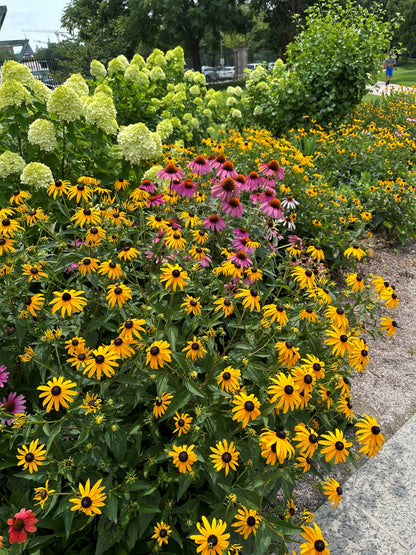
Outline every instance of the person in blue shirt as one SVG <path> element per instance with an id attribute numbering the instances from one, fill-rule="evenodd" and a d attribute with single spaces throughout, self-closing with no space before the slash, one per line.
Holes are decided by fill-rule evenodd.
<path id="1" fill-rule="evenodd" d="M 393 74 L 393 69 L 396 64 L 396 59 L 393 55 L 391 51 L 390 51 L 387 58 L 384 61 L 384 67 L 386 71 L 386 87 L 387 87 Z"/>

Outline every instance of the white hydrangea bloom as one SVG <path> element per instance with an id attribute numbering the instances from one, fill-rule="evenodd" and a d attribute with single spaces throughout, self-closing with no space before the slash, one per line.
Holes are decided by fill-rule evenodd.
<path id="1" fill-rule="evenodd" d="M 4 179 L 14 174 L 20 174 L 23 170 L 26 165 L 25 160 L 18 154 L 7 150 L 0 155 L 0 178 Z"/>
<path id="2" fill-rule="evenodd" d="M 226 91 L 229 96 L 233 96 L 231 95 L 235 94 L 235 88 L 232 86 L 228 86 L 226 90 Z"/>
<path id="3" fill-rule="evenodd" d="M 149 76 L 151 81 L 161 81 L 166 79 L 166 76 L 162 68 L 158 66 L 151 68 L 150 74 Z"/>
<path id="4" fill-rule="evenodd" d="M 187 70 L 184 75 L 184 80 L 189 82 L 192 83 L 194 82 L 194 72 L 191 70 Z"/>
<path id="5" fill-rule="evenodd" d="M 158 66 L 161 67 L 166 67 L 166 60 L 164 54 L 161 50 L 157 49 L 154 49 L 153 51 L 148 57 L 146 61 L 148 65 L 149 66 L 154 68 Z"/>
<path id="6" fill-rule="evenodd" d="M 89 89 L 88 85 L 83 77 L 80 73 L 76 73 L 78 74 L 73 74 L 65 81 L 64 85 L 69 87 L 80 97 L 89 95 Z"/>
<path id="7" fill-rule="evenodd" d="M 207 106 L 208 108 L 212 110 L 215 110 L 217 107 L 217 103 L 215 99 L 213 98 L 212 98 L 208 101 Z"/>
<path id="8" fill-rule="evenodd" d="M 232 109 L 231 112 L 231 118 L 237 119 L 241 119 L 242 115 L 241 111 L 237 109 Z"/>
<path id="9" fill-rule="evenodd" d="M 44 119 L 39 118 L 32 122 L 29 127 L 28 134 L 28 139 L 31 144 L 37 145 L 43 150 L 48 152 L 52 152 L 57 147 L 57 142 L 55 132 L 55 128 L 52 122 Z"/>
<path id="10" fill-rule="evenodd" d="M 124 73 L 124 72 L 127 68 L 129 64 L 127 59 L 123 56 L 118 56 L 118 57 L 111 60 L 108 64 L 108 73 L 111 77 L 112 76 L 117 73 Z M 126 61 L 127 63 L 124 62 Z"/>
<path id="11" fill-rule="evenodd" d="M 189 92 L 194 96 L 199 96 L 200 94 L 200 89 L 198 85 L 194 85 L 190 87 Z"/>
<path id="12" fill-rule="evenodd" d="M 244 92 L 242 88 L 240 86 L 236 86 L 234 89 L 234 94 L 237 96 L 242 96 Z"/>
<path id="13" fill-rule="evenodd" d="M 104 65 L 99 61 L 95 59 L 94 58 L 91 62 L 90 67 L 90 73 L 92 77 L 98 80 L 101 79 L 105 78 L 107 74 L 107 71 Z"/>
<path id="14" fill-rule="evenodd" d="M 59 85 L 51 94 L 47 103 L 47 111 L 56 115 L 65 121 L 70 122 L 77 120 L 81 117 L 83 109 L 81 100 L 74 90 L 66 85 Z"/>
<path id="15" fill-rule="evenodd" d="M 32 90 L 35 96 L 40 100 L 46 104 L 51 94 L 51 90 L 41 81 L 35 78 L 35 82 Z"/>
<path id="16" fill-rule="evenodd" d="M 254 116 L 260 116 L 263 112 L 263 107 L 259 105 L 255 106 L 255 107 L 253 112 Z"/>
<path id="17" fill-rule="evenodd" d="M 1 74 L 1 82 L 3 83 L 10 80 L 14 80 L 19 82 L 26 87 L 33 89 L 36 80 L 30 71 L 30 69 L 25 65 L 12 60 L 8 60 L 3 63 Z"/>
<path id="18" fill-rule="evenodd" d="M 142 87 L 143 87 L 149 84 L 149 80 L 146 72 L 142 70 L 138 64 L 130 64 L 130 66 L 126 69 L 124 74 L 127 81 L 133 82 Z"/>
<path id="19" fill-rule="evenodd" d="M 41 188 L 46 188 L 49 183 L 53 181 L 52 173 L 49 167 L 41 163 L 35 162 L 31 162 L 25 166 L 22 173 L 20 177 L 21 183 L 30 186 Z"/>
<path id="20" fill-rule="evenodd" d="M 94 92 L 94 94 L 103 93 L 112 98 L 113 96 L 113 90 L 107 84 L 103 83 L 100 83 L 96 88 Z"/>
<path id="21" fill-rule="evenodd" d="M 19 82 L 15 80 L 11 79 L 4 82 L 0 85 L 0 110 L 8 106 L 20 106 L 24 102 L 28 103 L 31 99 L 30 94 L 24 86 Z"/>
<path id="22" fill-rule="evenodd" d="M 138 164 L 143 160 L 149 160 L 161 155 L 161 137 L 156 133 L 152 133 L 142 122 L 129 125 L 121 130 L 118 135 L 118 142 L 121 146 L 124 158 L 134 164 Z"/>
<path id="23" fill-rule="evenodd" d="M 164 141 L 173 133 L 173 127 L 171 121 L 167 119 L 163 119 L 165 120 L 160 121 L 157 126 L 156 129 L 157 132 L 160 136 L 163 142 Z"/>
<path id="24" fill-rule="evenodd" d="M 84 116 L 87 124 L 98 127 L 108 134 L 115 134 L 118 129 L 116 118 L 117 114 L 112 98 L 103 92 L 99 92 L 88 98 L 87 97 L 84 103 Z"/>
<path id="25" fill-rule="evenodd" d="M 143 69 L 146 64 L 144 58 L 138 53 L 134 55 L 130 63 L 130 65 L 134 65 L 139 67 L 139 69 Z"/>
<path id="26" fill-rule="evenodd" d="M 269 87 L 267 83 L 265 81 L 261 81 L 256 84 L 256 90 L 259 91 L 267 91 Z"/>
<path id="27" fill-rule="evenodd" d="M 237 99 L 232 96 L 229 96 L 226 101 L 227 108 L 233 106 L 237 104 Z"/>
<path id="28" fill-rule="evenodd" d="M 206 108 L 203 111 L 203 115 L 209 119 L 211 119 L 213 116 L 212 111 L 210 109 Z"/>
<path id="29" fill-rule="evenodd" d="M 194 72 L 193 80 L 195 84 L 202 86 L 203 86 L 206 84 L 206 80 L 205 75 L 199 72 Z"/>

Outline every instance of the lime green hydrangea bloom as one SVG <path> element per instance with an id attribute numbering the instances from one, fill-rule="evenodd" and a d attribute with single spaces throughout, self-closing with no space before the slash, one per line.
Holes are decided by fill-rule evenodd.
<path id="1" fill-rule="evenodd" d="M 90 67 L 90 72 L 91 76 L 97 80 L 103 79 L 107 76 L 107 71 L 104 65 L 99 61 L 95 59 L 94 58 L 91 62 Z"/>
<path id="2" fill-rule="evenodd" d="M 57 87 L 51 94 L 47 103 L 47 108 L 48 112 L 56 115 L 66 122 L 70 122 L 75 121 L 81 117 L 83 109 L 81 100 L 71 87 L 64 84 Z"/>
<path id="3" fill-rule="evenodd" d="M 164 141 L 173 133 L 173 127 L 171 121 L 167 119 L 163 119 L 165 120 L 160 121 L 157 126 L 156 129 L 157 132 L 160 136 L 163 142 Z"/>
<path id="4" fill-rule="evenodd" d="M 121 147 L 124 158 L 134 164 L 138 164 L 143 160 L 148 160 L 156 158 L 161 155 L 161 139 L 159 134 L 151 132 L 141 121 L 140 123 L 128 125 L 121 130 L 118 135 L 118 142 Z"/>
<path id="5" fill-rule="evenodd" d="M 107 70 L 109 75 L 112 76 L 117 73 L 122 73 L 126 70 L 129 65 L 129 63 L 127 59 L 124 55 L 121 55 L 109 61 Z"/>
<path id="6" fill-rule="evenodd" d="M 164 54 L 161 50 L 156 48 L 153 51 L 148 57 L 146 61 L 148 65 L 149 66 L 155 68 L 158 66 L 161 67 L 166 67 L 167 64 L 166 61 Z"/>
<path id="7" fill-rule="evenodd" d="M 24 103 L 28 103 L 32 100 L 30 94 L 24 86 L 18 81 L 11 79 L 4 82 L 0 85 L 0 109 L 6 108 L 8 106 L 20 106 Z"/>
<path id="8" fill-rule="evenodd" d="M 254 116 L 260 116 L 263 112 L 263 107 L 260 105 L 255 106 L 255 107 L 253 112 Z"/>
<path id="9" fill-rule="evenodd" d="M 134 65 L 138 67 L 140 68 L 138 69 L 142 69 L 145 67 L 146 63 L 144 59 L 141 55 L 137 53 L 137 54 L 134 55 L 130 63 L 130 65 Z"/>
<path id="10" fill-rule="evenodd" d="M 89 95 L 89 89 L 88 85 L 83 77 L 80 73 L 76 73 L 78 74 L 73 74 L 65 81 L 64 85 L 69 87 L 80 97 Z"/>
<path id="11" fill-rule="evenodd" d="M 94 92 L 94 94 L 103 93 L 112 98 L 113 96 L 113 90 L 107 84 L 103 83 L 100 83 L 96 88 Z"/>
<path id="12" fill-rule="evenodd" d="M 51 90 L 41 81 L 37 79 L 35 79 L 34 85 L 32 90 L 34 95 L 41 101 L 45 104 L 46 104 L 51 94 Z"/>
<path id="13" fill-rule="evenodd" d="M 194 85 L 190 87 L 189 92 L 194 96 L 199 96 L 200 94 L 200 89 L 198 85 Z"/>
<path id="14" fill-rule="evenodd" d="M 236 119 L 240 119 L 242 118 L 242 114 L 240 110 L 234 108 L 234 109 L 231 110 L 231 115 L 230 113 L 231 118 Z"/>
<path id="15" fill-rule="evenodd" d="M 151 81 L 155 82 L 156 81 L 162 81 L 166 79 L 166 76 L 162 68 L 158 66 L 151 68 L 150 74 L 149 76 Z"/>
<path id="16" fill-rule="evenodd" d="M 198 85 L 203 86 L 206 84 L 206 80 L 205 75 L 199 72 L 194 72 L 193 81 L 194 83 Z"/>
<path id="17" fill-rule="evenodd" d="M 116 119 L 117 113 L 112 98 L 103 92 L 99 92 L 88 98 L 84 101 L 84 116 L 87 124 L 98 127 L 108 134 L 115 134 L 119 128 Z"/>
<path id="18" fill-rule="evenodd" d="M 26 166 L 25 160 L 18 154 L 7 150 L 0 155 L 0 178 L 5 179 L 14 174 L 20 174 Z"/>
<path id="19" fill-rule="evenodd" d="M 35 77 L 32 74 L 27 66 L 19 63 L 13 60 L 8 60 L 3 63 L 1 75 L 2 84 L 10 80 L 14 80 L 19 82 L 26 87 L 33 89 L 36 81 Z"/>
<path id="20" fill-rule="evenodd" d="M 33 121 L 29 127 L 28 134 L 28 139 L 30 143 L 39 146 L 43 151 L 51 152 L 56 149 L 57 143 L 54 124 L 47 120 L 39 118 Z"/>
<path id="21" fill-rule="evenodd" d="M 53 181 L 52 173 L 49 167 L 41 163 L 35 162 L 31 162 L 25 166 L 21 175 L 20 179 L 23 184 L 39 188 L 46 188 L 49 183 Z"/>

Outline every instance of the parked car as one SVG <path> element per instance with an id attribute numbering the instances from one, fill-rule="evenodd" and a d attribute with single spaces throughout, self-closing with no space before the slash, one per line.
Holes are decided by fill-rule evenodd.
<path id="1" fill-rule="evenodd" d="M 220 69 L 217 73 L 217 77 L 221 80 L 234 79 L 235 75 L 235 67 L 233 66 L 224 66 L 224 67 Z"/>
<path id="2" fill-rule="evenodd" d="M 208 83 L 213 82 L 217 80 L 217 70 L 215 67 L 207 66 L 202 66 L 201 70 L 204 75 L 205 75 L 206 81 Z"/>
<path id="3" fill-rule="evenodd" d="M 269 69 L 269 67 L 267 63 L 261 62 L 257 62 L 253 63 L 248 63 L 246 67 L 251 71 L 255 69 L 259 66 L 261 66 L 265 68 Z"/>

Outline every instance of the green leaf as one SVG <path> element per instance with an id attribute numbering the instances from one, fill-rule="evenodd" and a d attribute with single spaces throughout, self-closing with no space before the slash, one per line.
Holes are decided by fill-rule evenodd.
<path id="1" fill-rule="evenodd" d="M 114 523 L 117 524 L 118 518 L 118 499 L 113 495 L 111 495 L 107 500 L 105 510 L 103 510 Z"/>
<path id="2" fill-rule="evenodd" d="M 254 553 L 259 554 L 266 554 L 272 539 L 272 533 L 268 526 L 264 522 L 260 522 L 260 524 L 257 530 L 255 542 L 254 547 Z"/>

